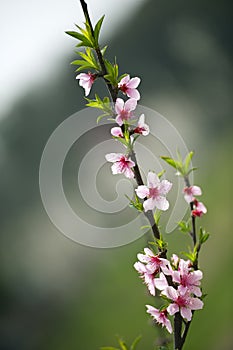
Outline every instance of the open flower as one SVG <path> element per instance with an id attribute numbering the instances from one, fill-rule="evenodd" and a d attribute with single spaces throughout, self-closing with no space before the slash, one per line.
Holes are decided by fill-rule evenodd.
<path id="1" fill-rule="evenodd" d="M 111 130 L 111 132 L 112 136 L 117 137 L 123 138 L 124 137 L 121 127 L 113 127 Z"/>
<path id="2" fill-rule="evenodd" d="M 123 174 L 128 178 L 132 178 L 134 177 L 134 173 L 132 169 L 135 165 L 135 164 L 131 159 L 124 155 L 120 153 L 110 153 L 105 156 L 106 160 L 114 163 L 111 167 L 113 175 L 114 174 Z"/>
<path id="3" fill-rule="evenodd" d="M 155 291 L 154 278 L 154 274 L 149 272 L 148 271 L 143 263 L 139 262 L 136 262 L 134 265 L 134 267 L 138 272 L 139 273 L 141 278 L 143 279 L 145 284 L 146 284 L 151 295 L 155 296 Z"/>
<path id="4" fill-rule="evenodd" d="M 188 321 L 191 321 L 192 317 L 192 310 L 198 310 L 203 308 L 203 303 L 200 299 L 195 297 L 191 297 L 189 292 L 188 290 L 180 289 L 180 287 L 178 287 L 177 291 L 176 289 L 170 286 L 168 287 L 162 291 L 162 295 L 164 295 L 173 302 L 167 308 L 167 310 L 170 315 L 174 315 L 175 313 L 180 312 L 182 317 Z"/>
<path id="5" fill-rule="evenodd" d="M 160 258 L 159 256 L 154 254 L 149 248 L 144 248 L 144 254 L 139 253 L 137 256 L 138 260 L 141 262 L 146 264 L 146 269 L 148 272 L 156 274 L 161 270 L 165 273 L 170 270 L 166 267 L 170 265 L 169 261 L 166 259 Z"/>
<path id="6" fill-rule="evenodd" d="M 76 79 L 79 79 L 79 85 L 83 87 L 85 91 L 85 96 L 88 96 L 90 92 L 92 86 L 96 77 L 95 74 L 93 74 L 89 72 L 90 73 L 81 73 L 76 76 Z"/>
<path id="7" fill-rule="evenodd" d="M 177 271 L 173 271 L 172 276 L 172 278 L 173 282 L 178 283 L 180 286 L 180 290 L 184 290 L 185 292 L 186 288 L 190 293 L 192 293 L 198 297 L 200 297 L 202 294 L 200 287 L 200 280 L 201 280 L 203 276 L 202 271 L 198 270 L 194 271 L 191 270 L 190 265 L 190 261 L 188 260 L 186 261 L 182 259 L 180 259 L 178 269 Z"/>
<path id="8" fill-rule="evenodd" d="M 192 211 L 192 216 L 197 217 L 201 217 L 202 215 L 207 213 L 207 209 L 203 203 L 198 201 L 195 198 L 194 203 L 194 209 Z"/>
<path id="9" fill-rule="evenodd" d="M 185 187 L 183 191 L 184 195 L 184 197 L 187 203 L 190 203 L 194 201 L 195 200 L 195 196 L 200 196 L 202 193 L 201 188 L 197 186 L 192 186 L 188 187 Z"/>
<path id="10" fill-rule="evenodd" d="M 119 91 L 120 90 L 129 97 L 138 100 L 140 99 L 140 94 L 137 89 L 138 86 L 140 82 L 140 78 L 136 77 L 130 79 L 130 76 L 128 75 L 124 76 L 118 84 Z"/>
<path id="11" fill-rule="evenodd" d="M 138 187 L 135 191 L 136 191 L 138 197 L 142 199 L 147 198 L 149 198 L 148 199 L 144 201 L 143 206 L 145 211 L 152 210 L 156 207 L 161 210 L 166 211 L 169 207 L 169 203 L 165 197 L 165 196 L 170 190 L 172 186 L 172 185 L 169 181 L 165 180 L 160 181 L 160 180 L 156 174 L 152 172 L 148 172 L 147 182 L 147 186 L 143 185 L 139 186 Z"/>
<path id="12" fill-rule="evenodd" d="M 137 104 L 137 100 L 133 98 L 128 99 L 125 103 L 124 100 L 120 98 L 117 98 L 115 105 L 115 111 L 117 115 L 116 118 L 116 123 L 121 127 L 124 122 L 125 121 L 129 121 L 133 116 L 134 118 L 132 111 L 134 111 L 136 108 Z"/>
<path id="13" fill-rule="evenodd" d="M 172 333 L 172 328 L 170 320 L 167 317 L 167 313 L 168 315 L 167 309 L 161 310 L 159 310 L 150 305 L 146 305 L 147 309 L 147 313 L 149 313 L 157 323 L 162 325 L 163 328 L 165 326 L 168 332 L 171 333 Z"/>
<path id="14" fill-rule="evenodd" d="M 149 127 L 146 123 L 145 125 L 145 116 L 143 113 L 139 118 L 138 122 L 138 126 L 132 131 L 135 133 L 142 134 L 143 136 L 147 136 L 149 133 L 150 132 Z"/>

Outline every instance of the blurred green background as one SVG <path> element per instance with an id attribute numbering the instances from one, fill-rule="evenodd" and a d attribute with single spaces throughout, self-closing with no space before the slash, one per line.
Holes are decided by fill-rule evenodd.
<path id="1" fill-rule="evenodd" d="M 2 115 L 0 132 L 1 154 L 0 166 L 1 176 L 0 192 L 1 198 L 1 273 L 0 277 L 1 311 L 0 350 L 65 350 L 92 350 L 104 345 L 116 345 L 115 334 L 122 335 L 129 344 L 140 333 L 143 337 L 138 349 L 153 349 L 157 332 L 146 313 L 144 305 L 148 303 L 154 304 L 153 298 L 148 295 L 132 266 L 136 260 L 136 254 L 145 246 L 145 237 L 124 247 L 112 249 L 97 249 L 81 246 L 64 237 L 52 224 L 46 214 L 40 199 L 38 182 L 39 162 L 46 141 L 55 128 L 70 115 L 84 107 L 83 92 L 78 86 L 73 68 L 68 64 L 74 57 L 71 52 L 64 53 L 64 59 L 49 61 L 46 68 L 53 71 L 39 84 L 32 79 L 31 84 L 24 92 L 24 97 L 14 101 L 10 109 Z M 211 233 L 211 237 L 201 253 L 200 263 L 204 273 L 204 289 L 208 293 L 203 310 L 195 314 L 185 349 L 194 350 L 229 350 L 233 349 L 232 316 L 233 308 L 231 296 L 233 291 L 232 274 L 232 215 L 231 211 L 232 187 L 233 79 L 232 60 L 232 1 L 222 1 L 194 0 L 186 1 L 148 0 L 137 5 L 137 11 L 128 11 L 128 19 L 115 28 L 110 37 L 105 33 L 110 58 L 117 57 L 122 73 L 128 72 L 133 76 L 138 75 L 143 79 L 140 88 L 142 96 L 141 103 L 161 113 L 179 130 L 190 150 L 195 150 L 194 164 L 199 168 L 194 181 L 204 189 L 203 200 L 208 208 L 208 214 L 201 222 Z M 178 232 L 167 235 L 170 248 L 178 252 L 185 238 Z M 79 4 L 75 2 L 73 11 L 80 11 Z M 104 22 L 111 22 L 112 18 L 106 18 Z M 66 39 L 75 45 L 71 38 Z M 26 71 L 27 66 L 19 67 Z"/>

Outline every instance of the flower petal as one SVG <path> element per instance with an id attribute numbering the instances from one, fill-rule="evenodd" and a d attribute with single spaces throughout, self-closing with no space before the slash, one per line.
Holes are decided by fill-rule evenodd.
<path id="1" fill-rule="evenodd" d="M 115 162 L 120 160 L 122 156 L 122 154 L 120 153 L 109 153 L 111 154 L 107 154 L 105 155 L 105 159 L 110 162 Z"/>
<path id="2" fill-rule="evenodd" d="M 191 321 L 192 317 L 192 313 L 190 309 L 186 307 L 181 307 L 180 310 L 181 316 L 188 321 Z"/>
<path id="3" fill-rule="evenodd" d="M 149 194 L 149 190 L 147 186 L 143 185 L 139 185 L 137 189 L 135 189 L 135 191 L 138 197 L 142 199 L 146 198 Z"/>
<path id="4" fill-rule="evenodd" d="M 143 206 L 146 213 L 148 210 L 153 210 L 155 206 L 155 202 L 154 199 L 150 198 L 148 199 L 143 202 Z"/>
<path id="5" fill-rule="evenodd" d="M 125 107 L 124 108 L 126 112 L 129 112 L 135 110 L 135 109 L 137 105 L 137 100 L 133 98 L 128 99 L 125 103 Z"/>
<path id="6" fill-rule="evenodd" d="M 117 114 L 120 114 L 124 108 L 124 100 L 120 98 L 117 98 L 115 105 L 115 110 Z"/>
<path id="7" fill-rule="evenodd" d="M 141 79 L 137 77 L 133 77 L 135 78 L 131 78 L 129 82 L 127 83 L 127 87 L 129 88 L 136 89 L 140 83 Z"/>
<path id="8" fill-rule="evenodd" d="M 137 91 L 139 90 L 128 88 L 126 91 L 127 96 L 134 99 L 139 100 L 140 98 L 140 93 Z"/>
<path id="9" fill-rule="evenodd" d="M 154 201 L 155 206 L 160 210 L 165 211 L 169 208 L 169 203 L 165 197 L 159 196 L 155 198 Z"/>
<path id="10" fill-rule="evenodd" d="M 157 186 L 160 182 L 160 181 L 157 175 L 153 172 L 149 172 L 147 178 L 147 184 L 149 188 L 153 188 L 157 187 Z"/>
<path id="11" fill-rule="evenodd" d="M 165 195 L 170 191 L 172 187 L 172 183 L 167 180 L 162 180 L 159 186 L 160 194 Z"/>

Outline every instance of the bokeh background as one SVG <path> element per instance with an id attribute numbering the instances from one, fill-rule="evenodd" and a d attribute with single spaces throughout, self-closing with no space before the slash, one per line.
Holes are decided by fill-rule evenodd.
<path id="1" fill-rule="evenodd" d="M 74 59 L 74 39 L 65 36 L 64 31 L 74 28 L 73 23 L 81 23 L 83 19 L 79 3 L 75 1 L 19 2 L 1 3 L 1 34 L 3 45 L 1 58 L 0 155 L 1 262 L 0 275 L 1 310 L 0 350 L 56 350 L 73 349 L 92 350 L 104 345 L 116 345 L 115 334 L 122 335 L 129 344 L 140 333 L 143 337 L 138 349 L 153 349 L 157 332 L 146 315 L 144 305 L 155 302 L 146 292 L 132 266 L 136 259 L 136 253 L 145 246 L 145 236 L 129 245 L 113 249 L 95 249 L 79 245 L 66 238 L 52 225 L 41 203 L 38 180 L 40 158 L 46 141 L 55 128 L 70 115 L 84 107 L 83 93 L 75 80 L 74 68 L 68 63 Z M 131 1 L 127 0 L 114 3 L 107 1 L 89 1 L 91 15 L 95 22 L 102 14 L 106 15 L 101 41 L 109 45 L 110 58 L 117 57 L 122 73 L 129 72 L 132 76 L 139 75 L 142 79 L 140 90 L 142 94 L 141 103 L 160 112 L 180 131 L 188 147 L 196 152 L 194 163 L 199 169 L 195 175 L 195 182 L 204 188 L 203 200 L 208 207 L 208 214 L 201 222 L 211 233 L 211 237 L 201 253 L 200 262 L 205 275 L 204 288 L 208 294 L 203 311 L 196 313 L 185 349 L 193 350 L 216 349 L 229 350 L 233 348 L 232 320 L 232 207 L 232 144 L 233 131 L 232 112 L 233 108 L 232 39 L 232 4 L 231 0 L 215 1 L 203 0 L 177 1 L 159 0 Z M 185 238 L 176 231 L 168 235 L 169 246 L 178 252 Z"/>

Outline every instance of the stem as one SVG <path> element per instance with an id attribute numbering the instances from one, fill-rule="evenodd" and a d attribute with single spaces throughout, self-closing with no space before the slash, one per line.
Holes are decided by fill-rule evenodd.
<path id="1" fill-rule="evenodd" d="M 103 76 L 107 74 L 107 71 L 106 66 L 104 62 L 103 56 L 102 54 L 99 46 L 97 42 L 95 49 L 95 51 L 101 67 L 102 73 Z M 90 19 L 90 18 L 86 2 L 84 0 L 80 0 L 81 6 L 87 22 L 89 24 L 93 38 L 94 38 L 94 31 L 92 23 Z M 117 93 L 117 89 L 115 88 L 103 77 L 103 79 L 104 79 L 109 91 L 109 93 L 112 99 L 112 102 L 116 103 Z"/>
<path id="2" fill-rule="evenodd" d="M 182 330 L 182 318 L 179 312 L 175 314 L 174 319 L 174 349 L 179 350 L 183 349 L 182 348 L 182 338 L 181 334 Z"/>
<path id="3" fill-rule="evenodd" d="M 195 246 L 197 241 L 196 236 L 196 220 L 195 220 L 196 218 L 192 215 L 191 214 L 192 222 L 192 237 L 194 246 Z M 184 177 L 185 185 L 188 187 L 190 187 L 190 184 L 188 176 L 186 176 Z M 193 206 L 193 202 L 190 203 L 190 209 L 192 214 Z"/>
<path id="4" fill-rule="evenodd" d="M 114 104 L 116 101 L 118 92 L 118 88 L 111 85 L 104 77 L 107 73 L 107 71 L 105 63 L 99 45 L 97 44 L 95 48 L 95 51 L 101 67 L 103 79 L 107 85 L 109 92 L 113 102 Z M 149 211 L 144 213 L 148 220 L 151 226 L 153 234 L 156 239 L 160 239 L 160 233 L 157 225 L 156 225 L 152 211 Z M 138 186 L 142 185 L 144 184 L 142 178 L 138 165 L 135 152 L 133 150 L 131 153 L 131 157 L 135 164 L 134 168 L 135 178 L 136 181 Z M 94 36 L 94 32 L 91 20 L 89 14 L 86 2 L 84 0 L 80 0 L 83 12 L 85 16 L 86 20 L 90 27 L 93 38 Z M 163 253 L 165 258 L 166 256 L 166 252 L 162 252 L 162 255 Z"/>

